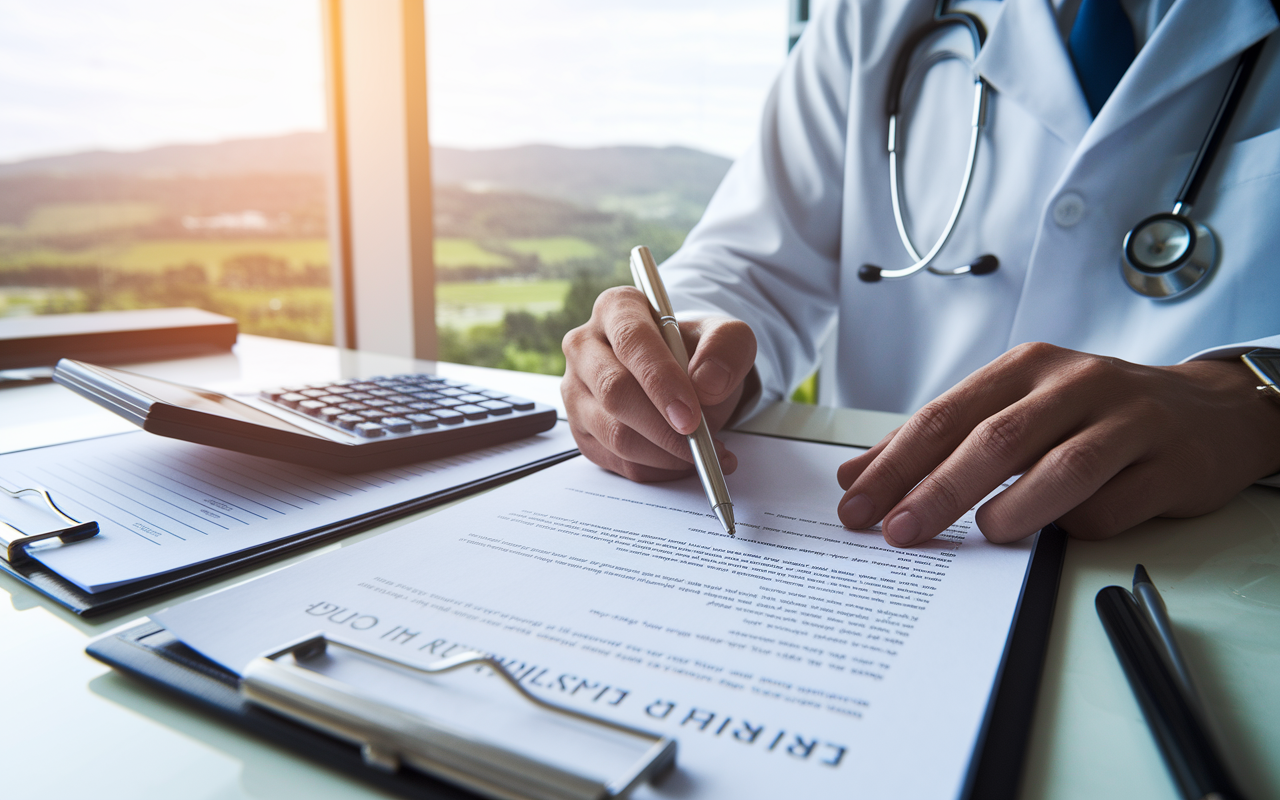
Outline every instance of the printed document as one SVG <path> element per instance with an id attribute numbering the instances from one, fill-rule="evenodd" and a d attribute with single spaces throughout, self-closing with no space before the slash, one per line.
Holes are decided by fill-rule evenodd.
<path id="1" fill-rule="evenodd" d="M 674 737 L 679 744 L 677 773 L 640 796 L 719 798 L 944 798 L 958 795 L 976 741 L 1029 563 L 1032 541 L 997 546 L 983 539 L 971 512 L 935 540 L 913 549 L 895 549 L 877 532 L 847 531 L 837 519 L 836 467 L 859 449 L 729 432 L 723 436 L 740 461 L 730 477 L 739 537 L 722 532 L 696 478 L 664 484 L 635 484 L 578 457 L 380 536 L 160 613 L 155 618 L 186 644 L 238 672 L 256 656 L 317 631 L 406 662 L 426 664 L 471 648 L 495 654 L 531 691 L 549 700 Z M 367 693 L 403 707 L 439 706 L 426 700 L 437 680 L 365 680 Z M 487 680 L 499 702 L 525 704 L 491 676 L 462 676 L 458 692 L 477 692 L 470 682 Z"/>
<path id="2" fill-rule="evenodd" d="M 362 474 L 343 475 L 139 432 L 99 438 L 0 455 L 0 483 L 10 488 L 45 487 L 60 507 L 75 520 L 99 522 L 100 533 L 91 539 L 64 545 L 54 539 L 29 547 L 30 555 L 90 594 L 370 513 L 514 469 L 576 448 L 566 422 L 546 433 L 460 455 Z M 0 518 L 28 534 L 66 525 L 39 500 L 26 495 L 19 499 L 0 497 Z"/>

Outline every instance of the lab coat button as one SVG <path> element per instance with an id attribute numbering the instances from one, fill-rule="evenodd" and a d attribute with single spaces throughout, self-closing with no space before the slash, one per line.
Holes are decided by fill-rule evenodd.
<path id="1" fill-rule="evenodd" d="M 1071 192 L 1062 194 L 1055 203 L 1053 209 L 1053 219 L 1060 227 L 1067 228 L 1075 226 L 1083 218 L 1086 208 L 1084 199 L 1078 194 Z"/>

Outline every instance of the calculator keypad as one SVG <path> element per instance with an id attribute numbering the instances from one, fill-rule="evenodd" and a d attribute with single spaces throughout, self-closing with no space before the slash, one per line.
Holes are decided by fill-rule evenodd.
<path id="1" fill-rule="evenodd" d="M 263 400 L 366 439 L 380 438 L 388 436 L 424 434 L 441 426 L 454 426 L 534 410 L 535 402 L 498 391 L 432 375 L 416 374 L 264 390 L 259 394 Z"/>

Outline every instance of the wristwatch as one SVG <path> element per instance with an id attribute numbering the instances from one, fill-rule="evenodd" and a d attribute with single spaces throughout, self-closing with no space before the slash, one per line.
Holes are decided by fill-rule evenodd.
<path id="1" fill-rule="evenodd" d="M 1276 402 L 1280 402 L 1280 350 L 1272 349 L 1255 349 L 1242 355 L 1241 359 L 1258 378 L 1261 382 L 1257 389 Z"/>

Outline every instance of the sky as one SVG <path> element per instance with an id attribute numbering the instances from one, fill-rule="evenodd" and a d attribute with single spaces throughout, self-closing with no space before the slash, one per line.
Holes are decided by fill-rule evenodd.
<path id="1" fill-rule="evenodd" d="M 428 0 L 430 121 L 433 144 L 482 149 L 535 142 L 576 146 L 619 144 L 684 145 L 735 157 L 750 143 L 770 84 L 785 60 L 787 0 Z M 134 150 L 162 144 L 210 141 L 323 129 L 325 116 L 320 0 L 0 0 L 0 162 L 91 149 Z"/>

